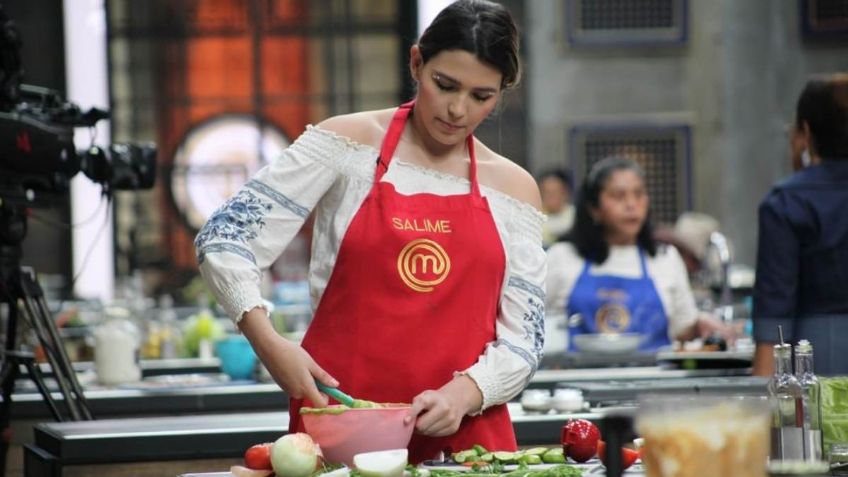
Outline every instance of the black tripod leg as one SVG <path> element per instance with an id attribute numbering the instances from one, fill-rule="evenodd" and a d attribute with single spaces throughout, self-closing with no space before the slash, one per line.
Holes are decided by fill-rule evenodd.
<path id="1" fill-rule="evenodd" d="M 2 303 L 7 303 L 8 311 L 3 360 L 0 370 L 0 386 L 2 386 L 2 403 L 0 403 L 0 440 L 0 477 L 5 476 L 6 465 L 8 449 L 11 443 L 11 411 L 12 401 L 11 397 L 14 391 L 15 383 L 19 373 L 19 367 L 17 361 L 14 357 L 14 351 L 17 345 L 17 321 L 19 313 L 12 298 L 8 294 L 8 289 L 4 287 L 0 276 L 0 290 L 4 294 Z"/>
<path id="2" fill-rule="evenodd" d="M 24 318 L 28 321 L 35 331 L 46 356 L 53 370 L 53 374 L 61 393 L 64 398 L 64 402 L 71 416 L 72 420 L 76 421 L 81 420 L 81 415 L 71 394 L 70 386 L 65 375 L 64 370 L 59 363 L 60 359 L 56 351 L 57 346 L 62 347 L 62 342 L 57 343 L 53 341 L 46 328 L 50 327 L 40 317 L 33 313 L 31 300 L 28 298 L 24 298 L 25 308 Z"/>
<path id="3" fill-rule="evenodd" d="M 31 269 L 27 267 L 21 267 L 19 276 L 21 292 L 25 308 L 34 326 L 38 331 L 42 345 L 54 371 L 54 375 L 70 412 L 74 420 L 92 419 L 92 416 L 68 356 L 45 301 L 43 292 Z"/>
<path id="4" fill-rule="evenodd" d="M 10 418 L 11 420 L 11 398 L 14 388 L 15 380 L 19 372 L 17 364 L 7 353 L 3 358 L 2 372 L 0 370 L 0 376 L 2 376 L 2 403 L 0 403 L 0 432 L 2 432 L 2 436 L 0 436 L 0 477 L 5 475 L 7 453 L 10 445 L 11 435 Z"/>
<path id="5" fill-rule="evenodd" d="M 42 319 L 47 321 L 47 329 L 52 338 L 53 342 L 57 344 L 59 355 L 59 364 L 63 370 L 75 399 L 74 400 L 78 407 L 84 419 L 92 421 L 93 417 L 81 386 L 77 378 L 76 373 L 70 360 L 53 321 L 51 317 L 49 309 L 38 282 L 33 280 L 30 286 L 37 287 L 38 293 L 34 301 L 37 306 L 38 314 Z"/>
<path id="6" fill-rule="evenodd" d="M 57 422 L 61 422 L 64 420 L 44 380 L 39 367 L 32 360 L 26 360 L 24 364 L 29 374 L 45 401 Z"/>

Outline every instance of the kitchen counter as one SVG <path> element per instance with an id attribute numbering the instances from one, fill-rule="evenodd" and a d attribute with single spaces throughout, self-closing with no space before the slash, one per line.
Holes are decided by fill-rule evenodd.
<path id="1" fill-rule="evenodd" d="M 144 387 L 142 382 L 137 386 L 129 385 L 118 388 L 89 388 L 84 391 L 95 418 L 125 417 L 147 415 L 225 412 L 238 412 L 246 409 L 259 410 L 279 410 L 287 408 L 287 396 L 275 383 L 259 383 L 248 381 L 238 381 L 198 386 Z M 694 378 L 726 376 L 739 376 L 749 374 L 749 369 L 670 369 L 659 366 L 583 369 L 545 369 L 537 371 L 528 387 L 553 389 L 560 384 L 606 381 Z M 41 395 L 31 390 L 24 392 L 16 392 L 13 396 L 13 419 L 47 420 L 52 418 Z M 167 367 L 159 367 L 153 376 L 161 376 Z M 61 395 L 55 394 L 55 398 L 61 401 Z"/>
<path id="2" fill-rule="evenodd" d="M 34 444 L 25 447 L 26 475 L 60 475 L 64 466 L 85 468 L 79 475 L 98 473 L 97 466 L 115 462 L 182 461 L 194 459 L 238 459 L 248 447 L 257 443 L 273 441 L 286 432 L 289 420 L 287 412 L 278 411 L 125 419 L 108 419 L 88 422 L 44 423 L 36 425 Z M 508 408 L 519 445 L 524 446 L 550 445 L 557 442 L 563 424 L 570 419 L 581 418 L 600 423 L 606 415 L 632 416 L 636 409 L 634 400 L 640 393 L 713 392 L 727 394 L 765 394 L 765 378 L 745 376 L 692 377 L 690 373 L 674 373 L 688 379 L 647 380 L 643 381 L 630 379 L 598 381 L 572 381 L 571 385 L 585 388 L 587 394 L 596 393 L 604 407 L 590 407 L 586 412 L 568 413 L 551 412 L 541 413 L 526 413 L 519 403 L 510 402 Z"/>
<path id="3" fill-rule="evenodd" d="M 25 446 L 25 476 L 46 476 L 61 475 L 63 468 L 87 468 L 79 475 L 94 474 L 98 465 L 119 462 L 170 461 L 211 458 L 233 458 L 236 463 L 247 448 L 256 443 L 274 441 L 286 432 L 289 420 L 287 412 L 254 412 L 246 413 L 101 420 L 84 422 L 46 423 L 35 425 L 35 443 Z M 508 405 L 519 445 L 544 445 L 557 441 L 562 425 L 570 418 L 600 419 L 606 410 L 564 414 L 526 414 L 516 402 Z"/>
<path id="4" fill-rule="evenodd" d="M 284 433 L 288 423 L 286 396 L 276 384 L 241 382 L 206 386 L 140 389 L 86 389 L 86 395 L 97 421 L 61 423 L 42 423 L 17 432 L 19 445 L 27 443 L 24 455 L 27 475 L 58 475 L 64 467 L 80 469 L 79 473 L 66 475 L 91 475 L 103 472 L 107 462 L 166 462 L 186 464 L 192 459 L 214 458 L 225 459 L 239 457 L 249 445 L 274 439 Z M 592 391 L 634 382 L 656 387 L 656 382 L 671 382 L 678 380 L 701 383 L 736 376 L 750 386 L 744 369 L 719 370 L 715 369 L 682 370 L 655 366 L 621 368 L 540 370 L 533 378 L 530 386 L 551 389 L 562 386 L 595 386 Z M 595 419 L 616 409 L 608 407 L 581 414 L 526 414 L 517 403 L 510 403 L 509 407 L 519 441 L 523 445 L 545 445 L 556 439 L 562 425 L 567 419 L 577 417 Z M 40 395 L 32 392 L 14 394 L 13 417 L 21 425 L 51 419 Z M 184 465 L 177 473 L 198 470 Z M 25 437 L 32 430 L 33 439 Z"/>

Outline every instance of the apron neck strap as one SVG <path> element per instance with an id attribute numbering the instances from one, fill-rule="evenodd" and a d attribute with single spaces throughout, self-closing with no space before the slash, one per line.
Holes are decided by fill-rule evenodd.
<path id="1" fill-rule="evenodd" d="M 375 184 L 379 182 L 387 170 L 392 159 L 393 155 L 404 129 L 406 121 L 414 105 L 414 100 L 403 104 L 396 110 L 389 125 L 388 129 L 382 143 L 375 173 Z"/>
<path id="2" fill-rule="evenodd" d="M 644 278 L 648 278 L 648 274 L 647 265 L 646 261 L 645 254 L 641 247 L 637 247 L 637 248 L 639 255 L 642 274 L 643 279 Z"/>
<path id="3" fill-rule="evenodd" d="M 379 183 L 383 176 L 387 171 L 395 150 L 402 134 L 407 120 L 414 107 L 415 101 L 413 100 L 399 106 L 394 114 L 382 143 L 375 173 L 375 184 Z M 477 166 L 473 135 L 469 134 L 466 139 L 466 143 L 469 154 L 470 162 L 469 178 L 471 185 L 471 193 L 475 196 L 481 196 L 477 178 Z"/>
<path id="4" fill-rule="evenodd" d="M 477 177 L 477 166 L 473 135 L 469 134 L 466 139 L 467 148 L 469 153 L 470 162 L 469 179 L 471 186 L 471 192 L 474 197 L 481 197 Z"/>

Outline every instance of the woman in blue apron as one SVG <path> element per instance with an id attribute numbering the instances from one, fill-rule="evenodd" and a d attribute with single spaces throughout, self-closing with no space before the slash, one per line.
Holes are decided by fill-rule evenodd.
<path id="1" fill-rule="evenodd" d="M 653 351 L 671 344 L 672 340 L 686 340 L 715 333 L 730 337 L 733 331 L 717 320 L 699 316 L 689 284 L 685 265 L 676 249 L 669 246 L 658 247 L 653 237 L 649 216 L 649 199 L 642 169 L 637 163 L 626 159 L 613 157 L 602 160 L 593 165 L 585 179 L 578 196 L 575 226 L 565 241 L 553 245 L 548 252 L 548 302 L 552 309 L 564 309 L 569 323 L 569 350 L 575 351 L 575 337 L 580 334 L 597 333 L 613 334 L 634 333 L 641 335 L 639 351 Z"/>

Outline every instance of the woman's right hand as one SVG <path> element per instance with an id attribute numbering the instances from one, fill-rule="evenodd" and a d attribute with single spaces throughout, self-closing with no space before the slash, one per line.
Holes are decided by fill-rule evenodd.
<path id="1" fill-rule="evenodd" d="M 306 351 L 299 345 L 286 339 L 278 334 L 271 324 L 266 311 L 262 308 L 256 307 L 246 313 L 238 325 L 240 329 L 249 340 L 261 361 L 265 365 L 273 379 L 290 397 L 310 400 L 315 407 L 323 407 L 327 405 L 327 397 L 319 392 L 315 383 L 315 379 L 331 387 L 338 387 L 338 382 L 318 365 Z"/>

